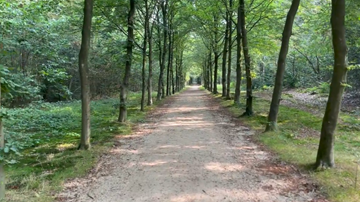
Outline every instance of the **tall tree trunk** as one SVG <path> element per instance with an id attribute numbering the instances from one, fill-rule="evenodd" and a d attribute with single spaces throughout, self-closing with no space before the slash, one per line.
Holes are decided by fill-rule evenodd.
<path id="1" fill-rule="evenodd" d="M 123 81 L 120 88 L 120 111 L 118 119 L 119 122 L 125 122 L 127 118 L 127 108 L 126 106 L 128 86 L 129 82 L 131 69 L 133 52 L 134 34 L 134 25 L 135 5 L 135 0 L 130 0 L 130 10 L 128 16 L 128 29 L 127 50 L 127 55 L 125 67 L 125 72 L 124 76 Z"/>
<path id="2" fill-rule="evenodd" d="M 161 33 L 160 26 L 157 26 L 157 32 L 159 40 L 158 41 L 159 57 L 159 62 L 160 70 L 158 82 L 157 99 L 157 101 L 161 100 L 162 96 L 162 86 L 163 68 L 162 52 L 162 48 L 161 37 Z M 157 11 L 157 24 L 160 25 L 160 21 L 159 14 Z"/>
<path id="3" fill-rule="evenodd" d="M 174 84 L 173 79 L 173 62 L 174 46 L 174 33 L 172 32 L 170 32 L 170 36 L 171 42 L 169 53 L 169 65 L 170 77 L 170 81 L 169 92 L 170 94 L 174 94 L 173 85 Z M 172 24 L 172 18 L 171 16 L 171 21 L 170 21 Z"/>
<path id="4" fill-rule="evenodd" d="M 176 90 L 178 93 L 180 89 L 179 86 L 179 63 L 178 65 L 179 61 L 179 57 L 178 52 L 175 57 L 175 63 L 176 69 L 175 67 L 176 73 L 175 81 L 176 83 Z"/>
<path id="5" fill-rule="evenodd" d="M 183 54 L 184 50 L 182 49 L 180 53 L 179 71 L 180 73 L 179 72 L 180 76 L 180 89 L 183 89 L 185 86 L 185 78 L 186 78 L 185 74 L 183 70 Z"/>
<path id="6" fill-rule="evenodd" d="M 167 43 L 168 31 L 167 18 L 168 0 L 165 0 L 161 5 L 162 12 L 163 18 L 163 41 L 162 60 L 162 65 L 160 70 L 161 84 L 161 92 L 162 90 L 161 97 L 164 98 L 165 98 L 165 93 L 164 76 L 163 76 L 165 69 L 165 65 L 167 50 Z"/>
<path id="7" fill-rule="evenodd" d="M 148 58 L 149 61 L 148 62 L 149 69 L 148 70 L 148 94 L 147 105 L 150 106 L 153 104 L 152 93 L 152 75 L 153 77 L 152 68 L 153 63 L 152 58 L 152 41 L 153 29 L 153 25 L 150 30 L 150 24 L 148 23 L 147 31 L 149 35 L 148 42 L 149 49 Z M 149 12 L 147 9 L 147 16 L 149 16 Z"/>
<path id="8" fill-rule="evenodd" d="M 168 56 L 167 71 L 166 88 L 166 96 L 172 95 L 171 94 L 171 89 L 170 91 L 171 85 L 170 87 L 171 83 L 170 81 L 171 79 L 170 71 L 171 67 L 171 53 L 172 39 L 172 35 L 170 31 L 172 27 L 171 22 L 171 18 L 169 21 L 169 26 L 168 35 L 169 39 L 168 50 Z"/>
<path id="9" fill-rule="evenodd" d="M 215 58 L 214 59 L 214 74 L 213 89 L 213 93 L 216 94 L 218 93 L 217 87 L 218 77 L 218 62 L 219 56 L 217 52 L 218 51 L 214 51 Z"/>
<path id="10" fill-rule="evenodd" d="M 272 131 L 277 129 L 277 117 L 280 103 L 282 90 L 283 80 L 286 62 L 286 59 L 288 51 L 289 43 L 292 32 L 292 30 L 293 22 L 299 6 L 300 0 L 293 0 L 289 11 L 286 20 L 282 38 L 282 42 L 281 49 L 279 54 L 275 83 L 270 109 L 268 117 L 268 122 L 266 127 L 266 131 Z"/>
<path id="11" fill-rule="evenodd" d="M 343 92 L 346 85 L 347 64 L 346 59 L 347 50 L 345 32 L 345 0 L 332 0 L 332 11 L 331 16 L 332 36 L 334 51 L 334 66 L 332 79 L 331 86 L 325 113 L 322 124 L 321 135 L 315 166 L 317 168 L 321 166 L 324 167 L 334 167 L 334 148 L 333 150 L 334 142 L 334 132 L 336 127 L 342 99 Z"/>
<path id="12" fill-rule="evenodd" d="M 0 161 L 0 201 L 4 200 L 5 198 L 5 174 L 3 162 L 5 161 Z M 0 151 L 3 151 L 5 147 L 5 136 L 3 132 L 3 117 L 0 117 Z M 2 110 L 1 100 L 2 98 L 1 89 L 1 81 L 0 83 L 0 110 Z M 1 80 L 1 76 L 0 79 Z"/>
<path id="13" fill-rule="evenodd" d="M 225 97 L 226 95 L 227 90 L 226 87 L 226 65 L 228 48 L 228 44 L 229 28 L 228 24 L 229 18 L 229 14 L 230 13 L 226 12 L 226 28 L 225 33 L 223 54 L 222 61 L 222 97 Z"/>
<path id="14" fill-rule="evenodd" d="M 245 17 L 245 5 L 244 0 L 240 0 L 240 10 L 241 26 L 242 38 L 243 52 L 245 60 L 246 76 L 247 87 L 246 88 L 246 109 L 244 115 L 250 116 L 253 115 L 253 108 L 252 103 L 253 99 L 252 92 L 252 87 L 251 68 L 251 62 L 250 58 L 248 45 L 247 38 L 246 22 Z"/>
<path id="15" fill-rule="evenodd" d="M 211 58 L 212 54 L 211 55 L 212 51 L 211 49 L 209 52 L 209 91 L 212 92 L 212 84 L 213 86 L 212 81 L 212 56 Z"/>
<path id="16" fill-rule="evenodd" d="M 214 54 L 214 72 L 213 89 L 213 93 L 216 94 L 218 93 L 217 87 L 218 71 L 218 57 L 219 59 L 218 51 L 218 29 L 219 19 L 217 14 L 215 14 L 214 17 L 214 25 L 215 23 L 214 32 L 214 46 L 213 50 Z"/>
<path id="17" fill-rule="evenodd" d="M 88 75 L 88 60 L 90 45 L 92 16 L 93 10 L 93 0 L 84 0 L 84 15 L 82 33 L 82 40 L 81 47 L 79 55 L 79 68 L 81 88 L 82 117 L 81 138 L 80 143 L 78 148 L 84 150 L 90 149 L 90 132 L 91 134 L 90 125 L 90 85 Z"/>
<path id="18" fill-rule="evenodd" d="M 242 72 L 241 67 L 241 40 L 242 36 L 241 29 L 241 19 L 240 15 L 241 13 L 241 9 L 240 4 L 238 8 L 237 21 L 237 47 L 236 72 L 236 80 L 235 95 L 234 100 L 235 104 L 239 106 L 240 105 L 240 101 L 241 83 Z"/>
<path id="19" fill-rule="evenodd" d="M 148 32 L 149 21 L 148 10 L 148 2 L 149 1 L 145 0 L 145 15 L 144 34 L 143 48 L 142 52 L 143 54 L 142 67 L 142 88 L 141 107 L 140 111 L 144 111 L 145 102 L 146 84 L 146 72 L 145 74 L 146 66 L 146 60 L 147 54 L 146 56 L 147 50 Z"/>
<path id="20" fill-rule="evenodd" d="M 226 99 L 231 99 L 230 91 L 231 89 L 230 87 L 231 83 L 231 79 L 232 55 L 232 18 L 233 14 L 232 7 L 233 1 L 231 0 L 229 0 L 229 17 L 228 21 L 229 27 L 229 33 L 228 44 L 229 48 L 228 49 L 228 63 L 227 80 Z"/>

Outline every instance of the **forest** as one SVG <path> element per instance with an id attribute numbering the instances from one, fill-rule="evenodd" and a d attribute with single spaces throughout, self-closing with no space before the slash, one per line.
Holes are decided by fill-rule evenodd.
<path id="1" fill-rule="evenodd" d="M 189 90 L 189 86 L 197 85 L 222 107 L 243 124 L 256 133 L 253 141 L 264 146 L 281 160 L 292 165 L 312 179 L 329 201 L 360 201 L 359 175 L 360 151 L 360 1 L 355 0 L 127 0 L 0 0 L 0 104 L 1 108 L 0 127 L 0 201 L 61 201 L 58 196 L 67 180 L 87 176 L 89 172 L 97 168 L 98 162 L 113 148 L 119 146 L 117 139 L 133 133 L 139 124 L 147 123 L 149 115 Z"/>

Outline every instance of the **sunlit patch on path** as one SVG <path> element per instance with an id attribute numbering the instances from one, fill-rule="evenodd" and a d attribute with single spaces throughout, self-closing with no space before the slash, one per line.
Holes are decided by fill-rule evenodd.
<path id="1" fill-rule="evenodd" d="M 134 138 L 128 138 L 120 139 L 120 144 L 112 150 L 113 155 L 110 160 L 111 166 L 109 173 L 94 179 L 86 186 L 72 187 L 71 191 L 64 193 L 68 197 L 68 201 L 86 202 L 91 201 L 104 202 L 125 201 L 147 201 L 151 202 L 158 201 L 170 202 L 211 201 L 262 201 L 266 202 L 273 201 L 279 202 L 284 201 L 317 201 L 321 196 L 316 192 L 299 191 L 297 187 L 307 180 L 302 176 L 291 173 L 282 173 L 278 175 L 268 168 L 271 156 L 246 138 L 249 134 L 249 129 L 239 126 L 228 117 L 220 113 L 221 109 L 215 106 L 205 92 L 201 91 L 196 87 L 191 87 L 190 89 L 177 96 L 171 104 L 159 108 L 156 115 L 142 125 Z"/>

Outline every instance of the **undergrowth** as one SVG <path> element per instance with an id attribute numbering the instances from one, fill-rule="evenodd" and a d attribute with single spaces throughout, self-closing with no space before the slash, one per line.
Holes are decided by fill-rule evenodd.
<path id="1" fill-rule="evenodd" d="M 98 160 L 99 156 L 108 150 L 114 143 L 114 135 L 125 135 L 131 133 L 133 124 L 144 120 L 146 113 L 139 110 L 139 102 L 141 95 L 138 93 L 132 93 L 128 99 L 128 121 L 123 124 L 117 122 L 118 110 L 118 99 L 114 98 L 104 100 L 92 101 L 91 106 L 91 137 L 92 149 L 89 151 L 79 151 L 77 148 L 79 142 L 81 126 L 81 103 L 78 101 L 57 103 L 53 104 L 45 103 L 36 103 L 26 108 L 11 109 L 7 110 L 8 118 L 4 119 L 6 128 L 8 152 L 5 157 L 7 163 L 5 167 L 6 179 L 6 201 L 47 202 L 54 200 L 54 194 L 62 189 L 62 185 L 66 179 L 84 176 L 93 166 Z M 148 107 L 146 111 L 150 110 L 153 107 Z"/>
<path id="2" fill-rule="evenodd" d="M 313 164 L 315 163 L 322 121 L 322 117 L 317 116 L 299 109 L 284 106 L 280 106 L 278 121 L 279 131 L 273 132 L 263 133 L 267 122 L 267 117 L 270 106 L 270 102 L 258 97 L 254 97 L 254 115 L 250 117 L 239 117 L 243 114 L 245 107 L 245 99 L 241 100 L 242 105 L 239 107 L 235 105 L 233 100 L 227 100 L 221 99 L 221 94 L 213 95 L 220 101 L 221 105 L 227 108 L 234 116 L 238 117 L 245 124 L 257 131 L 256 139 L 268 147 L 269 149 L 278 154 L 280 159 L 296 165 L 305 172 L 309 173 L 310 176 L 321 185 L 321 191 L 328 196 L 329 200 L 341 202 L 356 202 L 360 201 L 360 183 L 356 176 L 360 157 L 360 130 L 358 129 L 360 125 L 360 121 L 358 117 L 349 114 L 341 113 L 339 123 L 336 131 L 335 150 L 335 158 L 336 168 L 323 170 L 313 171 Z"/>

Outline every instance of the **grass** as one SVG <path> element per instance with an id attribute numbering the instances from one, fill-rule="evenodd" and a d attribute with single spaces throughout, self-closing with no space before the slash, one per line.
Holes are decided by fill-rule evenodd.
<path id="1" fill-rule="evenodd" d="M 66 179 L 85 176 L 98 161 L 101 154 L 106 152 L 114 145 L 114 137 L 117 135 L 126 135 L 131 133 L 132 127 L 135 123 L 145 121 L 145 114 L 155 106 L 147 107 L 144 113 L 139 110 L 141 93 L 130 93 L 128 100 L 128 121 L 123 124 L 117 122 L 118 108 L 118 99 L 114 98 L 104 100 L 92 101 L 91 106 L 91 135 L 92 149 L 89 151 L 81 151 L 77 150 L 80 136 L 81 107 L 79 101 L 64 103 L 57 103 L 53 104 L 45 103 L 36 104 L 27 108 L 21 109 L 14 109 L 7 111 L 10 115 L 11 119 L 7 119 L 4 125 L 9 127 L 7 131 L 10 135 L 9 141 L 13 141 L 13 147 L 18 153 L 13 152 L 7 155 L 8 163 L 5 168 L 6 176 L 6 201 L 13 202 L 19 202 L 23 201 L 30 202 L 48 202 L 54 200 L 54 194 L 62 190 L 62 186 Z"/>
<path id="2" fill-rule="evenodd" d="M 220 94 L 213 96 L 219 100 L 222 106 L 226 107 L 234 116 L 238 117 L 245 124 L 258 132 L 255 138 L 277 154 L 281 160 L 297 165 L 301 169 L 305 172 L 308 172 L 311 177 L 321 185 L 321 191 L 328 196 L 331 201 L 342 202 L 356 202 L 360 201 L 360 180 L 357 180 L 355 189 L 356 175 L 360 158 L 360 121 L 359 117 L 343 113 L 340 114 L 340 120 L 336 132 L 336 137 L 334 149 L 336 168 L 313 171 L 312 166 L 315 162 L 319 139 L 322 121 L 323 118 L 301 110 L 284 106 L 280 106 L 278 118 L 278 123 L 279 131 L 273 132 L 263 133 L 267 119 L 268 111 L 270 107 L 270 102 L 259 98 L 254 98 L 254 116 L 250 117 L 239 117 L 244 111 L 244 106 L 239 107 L 235 106 L 233 100 L 226 100 L 222 99 Z M 221 86 L 219 86 L 219 92 L 221 92 Z M 244 97 L 241 103 L 245 103 Z"/>

